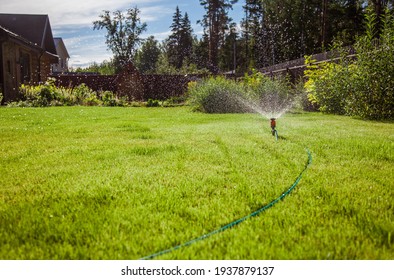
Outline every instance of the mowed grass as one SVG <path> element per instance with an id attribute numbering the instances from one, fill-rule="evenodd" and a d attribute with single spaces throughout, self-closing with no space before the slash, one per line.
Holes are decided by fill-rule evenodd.
<path id="1" fill-rule="evenodd" d="M 269 121 L 256 114 L 234 114 L 212 115 L 191 112 L 189 108 L 132 108 L 62 107 L 58 108 L 0 108 L 0 259 L 137 259 L 191 240 L 227 224 L 260 208 L 279 196 L 291 186 L 304 167 L 308 158 L 305 148 L 311 150 L 313 162 L 298 185 L 290 195 L 270 209 L 228 230 L 192 245 L 162 256 L 161 259 L 394 259 L 394 174 L 394 123 L 370 122 L 345 117 L 308 113 L 289 113 L 278 120 L 279 141 L 275 141 L 270 132 Z"/>

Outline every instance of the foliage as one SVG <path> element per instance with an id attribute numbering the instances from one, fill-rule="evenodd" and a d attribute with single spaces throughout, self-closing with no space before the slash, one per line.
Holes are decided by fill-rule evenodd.
<path id="1" fill-rule="evenodd" d="M 243 82 L 247 87 L 253 91 L 257 89 L 261 84 L 267 81 L 268 77 L 262 74 L 262 73 L 255 69 L 251 69 L 251 73 L 245 73 L 244 77 L 243 78 Z"/>
<path id="2" fill-rule="evenodd" d="M 158 100 L 148 99 L 147 103 L 147 107 L 159 107 L 160 105 L 160 101 Z"/>
<path id="3" fill-rule="evenodd" d="M 178 73 L 178 70 L 172 65 L 170 63 L 168 59 L 168 57 L 165 51 L 164 51 L 159 55 L 158 60 L 156 66 L 155 73 L 158 74 L 174 74 Z"/>
<path id="4" fill-rule="evenodd" d="M 305 63 L 307 68 L 304 74 L 307 79 L 305 83 L 305 88 L 309 99 L 314 106 L 318 106 L 321 111 L 327 113 L 346 114 L 345 107 L 350 88 L 348 73 L 346 73 L 346 68 L 339 64 L 324 62 L 317 65 L 315 60 L 312 60 L 311 57 L 305 57 Z"/>
<path id="5" fill-rule="evenodd" d="M 278 77 L 270 78 L 255 70 L 249 75 L 245 75 L 242 81 L 227 79 L 221 76 L 209 78 L 196 83 L 194 82 L 188 84 L 188 95 L 190 99 L 190 103 L 196 110 L 211 113 L 237 113 L 250 112 L 251 108 L 247 105 L 253 105 L 254 109 L 261 111 L 267 109 L 279 112 L 291 106 L 294 102 L 298 93 L 296 89 L 286 77 Z"/>
<path id="6" fill-rule="evenodd" d="M 111 17 L 110 11 L 103 11 L 103 14 L 99 15 L 100 19 L 93 22 L 94 29 L 98 30 L 103 29 L 107 30 L 106 41 L 107 47 L 113 52 L 117 73 L 121 70 L 123 66 L 132 61 L 133 61 L 137 50 L 142 40 L 139 36 L 146 30 L 147 26 L 146 23 L 141 23 L 139 16 L 140 10 L 136 7 L 127 9 L 126 14 L 118 10 L 113 12 Z"/>
<path id="7" fill-rule="evenodd" d="M 281 195 L 294 182 L 307 160 L 305 145 L 312 152 L 313 162 L 291 195 L 259 215 L 226 231 L 182 249 L 163 255 L 161 259 L 180 260 L 386 260 L 394 260 L 393 166 L 392 137 L 394 133 L 394 124 L 386 122 L 368 122 L 347 117 L 314 113 L 285 114 L 278 122 L 283 139 L 275 141 L 271 135 L 268 121 L 255 114 L 202 114 L 190 112 L 189 108 L 127 108 L 87 107 L 58 107 L 37 109 L 25 108 L 0 108 L 0 260 L 123 260 L 137 259 L 191 240 L 253 212 Z"/>
<path id="8" fill-rule="evenodd" d="M 114 75 L 115 73 L 115 63 L 112 59 L 108 61 L 106 60 L 102 61 L 104 62 L 98 63 L 95 62 L 84 68 L 79 67 L 75 69 L 72 69 L 71 72 L 81 73 L 88 72 L 94 73 L 98 73 L 102 75 Z"/>
<path id="9" fill-rule="evenodd" d="M 192 62 L 196 64 L 198 68 L 202 68 L 209 69 L 209 64 L 210 66 L 209 59 L 209 52 L 208 48 L 209 44 L 208 36 L 204 33 L 200 39 L 195 38 L 193 42 L 193 51 Z"/>
<path id="10" fill-rule="evenodd" d="M 135 65 L 140 72 L 143 73 L 154 73 L 156 70 L 159 59 L 161 52 L 157 39 L 156 41 L 153 36 L 150 36 L 149 38 L 144 41 L 140 49 L 138 50 L 135 61 Z"/>
<path id="11" fill-rule="evenodd" d="M 262 39 L 263 31 L 263 27 L 262 23 L 264 11 L 263 2 L 260 0 L 246 0 L 243 7 L 245 12 L 245 17 L 242 21 L 241 24 L 243 32 L 242 33 L 242 48 L 244 51 L 244 59 L 243 68 L 247 69 L 255 67 L 263 67 L 264 65 L 263 61 L 266 56 L 265 52 L 263 50 L 263 44 Z"/>
<path id="12" fill-rule="evenodd" d="M 192 55 L 193 39 L 192 35 L 193 31 L 189 18 L 186 12 L 183 17 L 177 5 L 173 18 L 173 21 L 170 27 L 172 32 L 167 39 L 166 45 L 168 49 L 167 52 L 169 63 L 177 69 L 181 68 L 184 63 L 186 58 L 190 57 Z"/>
<path id="13" fill-rule="evenodd" d="M 349 69 L 351 73 L 352 83 L 354 89 L 349 97 L 347 112 L 348 114 L 370 119 L 394 119 L 394 80 L 393 76 L 394 70 L 394 15 L 387 10 L 382 19 L 382 29 L 379 38 L 374 38 L 375 21 L 373 16 L 368 19 L 367 33 L 358 39 L 355 48 L 357 54 L 357 58 L 353 68 Z"/>
<path id="14" fill-rule="evenodd" d="M 260 100 L 261 100 L 268 96 L 277 96 L 280 101 L 288 102 L 291 101 L 296 93 L 290 81 L 285 77 L 280 76 L 271 78 L 264 76 L 259 84 L 253 86 L 253 89 L 251 95 L 253 95 Z"/>
<path id="15" fill-rule="evenodd" d="M 229 23 L 229 29 L 225 36 L 220 49 L 219 54 L 219 67 L 221 71 L 226 73 L 229 72 L 236 73 L 240 71 L 239 59 L 237 59 L 237 51 L 239 51 L 237 42 L 238 35 L 237 31 L 237 27 L 235 23 Z"/>
<path id="16" fill-rule="evenodd" d="M 347 46 L 353 45 L 357 37 L 364 32 L 363 19 L 367 7 L 373 8 L 376 19 L 375 39 L 380 34 L 384 24 L 381 18 L 385 5 L 393 12 L 393 1 L 337 0 L 330 1 L 324 0 L 245 0 L 243 4 L 245 15 L 240 24 L 241 28 L 237 28 L 235 24 L 230 17 L 229 12 L 238 0 L 199 0 L 200 4 L 205 8 L 205 15 L 198 21 L 204 28 L 203 34 L 198 38 L 193 32 L 187 12 L 182 14 L 177 6 L 175 10 L 170 28 L 171 33 L 159 50 L 154 46 L 148 45 L 154 49 L 147 48 L 140 36 L 146 29 L 146 24 L 140 22 L 138 8 L 130 9 L 125 13 L 104 11 L 98 20 L 94 22 L 94 29 L 107 29 L 107 47 L 113 51 L 117 73 L 125 63 L 133 61 L 139 70 L 145 73 L 175 73 L 177 69 L 183 68 L 187 64 L 194 64 L 199 69 L 209 69 L 210 73 L 224 73 L 235 69 L 239 73 L 243 73 L 254 67 L 259 69 L 267 66 L 321 52 L 329 49 L 334 40 L 340 40 Z"/>
<path id="17" fill-rule="evenodd" d="M 245 109 L 240 99 L 244 90 L 243 86 L 233 80 L 230 80 L 220 76 L 215 77 L 211 77 L 196 84 L 190 84 L 188 93 L 190 105 L 192 106 L 194 110 L 210 113 L 235 113 L 244 112 Z"/>
<path id="18" fill-rule="evenodd" d="M 306 60 L 307 70 L 305 73 L 308 79 L 305 85 L 307 91 L 312 102 L 319 105 L 321 111 L 330 113 L 345 114 L 370 119 L 394 119 L 394 79 L 391 77 L 394 72 L 394 22 L 393 14 L 386 10 L 383 21 L 383 28 L 380 36 L 376 39 L 376 16 L 371 12 L 366 16 L 367 22 L 366 31 L 365 35 L 358 37 L 354 47 L 357 55 L 355 62 L 343 57 L 338 63 L 324 63 L 317 66 L 308 57 Z"/>
<path id="19" fill-rule="evenodd" d="M 252 75 L 245 75 L 243 83 L 246 89 L 246 95 L 245 99 L 249 101 L 253 106 L 257 106 L 256 110 L 272 117 L 277 116 L 296 105 L 296 101 L 299 97 L 300 93 L 298 88 L 291 83 L 287 76 L 275 76 L 271 78 L 253 70 Z"/>
<path id="20" fill-rule="evenodd" d="M 175 96 L 168 99 L 162 102 L 162 106 L 165 107 L 175 107 L 187 105 L 187 94 L 180 96 Z"/>
<path id="21" fill-rule="evenodd" d="M 363 6 L 361 1 L 328 1 L 314 0 L 310 1 L 298 0 L 247 0 L 244 7 L 245 13 L 245 17 L 242 22 L 243 30 L 242 38 L 246 54 L 246 63 L 259 68 L 302 57 L 307 54 L 318 53 L 327 49 L 334 38 L 339 36 L 349 45 L 353 43 L 356 35 L 361 33 L 362 29 L 362 22 Z"/>
<path id="22" fill-rule="evenodd" d="M 56 87 L 54 79 L 48 79 L 48 81 L 43 84 L 35 86 L 27 85 L 22 85 L 20 88 L 20 101 L 10 103 L 9 106 L 14 107 L 36 107 L 59 106 L 69 106 L 76 105 L 95 106 L 99 105 L 108 106 L 124 106 L 125 104 L 124 100 L 117 98 L 113 93 L 108 91 L 96 92 L 92 90 L 84 84 L 72 88 Z"/>
<path id="23" fill-rule="evenodd" d="M 229 28 L 229 24 L 232 20 L 228 15 L 228 10 L 232 9 L 232 5 L 238 2 L 238 0 L 200 0 L 200 4 L 203 6 L 206 11 L 206 13 L 201 21 L 197 21 L 203 26 L 205 35 L 209 42 L 208 46 L 209 50 L 209 56 L 210 70 L 215 73 L 218 72 L 219 60 L 219 50 L 222 46 L 225 36 L 226 32 Z"/>
<path id="24" fill-rule="evenodd" d="M 155 73 L 157 74 L 161 74 L 166 75 L 166 74 L 173 75 L 178 75 L 199 74 L 208 74 L 210 73 L 208 69 L 199 67 L 195 64 L 191 62 L 187 59 L 185 59 L 183 64 L 181 68 L 177 69 L 175 66 L 171 65 L 168 59 L 166 52 L 163 52 L 159 57 Z"/>
<path id="25" fill-rule="evenodd" d="M 116 106 L 125 106 L 126 104 L 126 102 L 122 99 L 117 98 L 117 97 L 113 92 L 109 91 L 103 91 L 99 92 L 99 98 L 102 102 L 102 105 L 105 106 L 113 107 Z"/>

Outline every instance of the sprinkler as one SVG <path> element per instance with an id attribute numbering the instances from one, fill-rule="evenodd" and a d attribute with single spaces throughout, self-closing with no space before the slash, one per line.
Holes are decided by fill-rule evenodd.
<path id="1" fill-rule="evenodd" d="M 271 123 L 272 135 L 275 136 L 276 132 L 277 134 L 276 127 L 276 119 L 274 118 L 269 119 L 271 120 L 270 125 Z"/>

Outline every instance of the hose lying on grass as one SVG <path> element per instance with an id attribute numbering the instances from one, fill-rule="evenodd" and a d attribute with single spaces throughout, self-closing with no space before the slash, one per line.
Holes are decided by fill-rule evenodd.
<path id="1" fill-rule="evenodd" d="M 173 247 L 144 257 L 139 260 L 153 259 L 154 258 L 171 252 L 181 248 L 185 247 L 202 240 L 207 238 L 215 234 L 222 232 L 239 224 L 250 218 L 258 215 L 262 212 L 270 208 L 291 193 L 291 192 L 298 184 L 301 179 L 303 174 L 307 169 L 312 162 L 312 156 L 309 150 L 306 149 L 308 155 L 308 159 L 303 170 L 300 173 L 294 182 L 289 188 L 289 189 L 268 204 L 253 212 L 243 217 L 221 227 L 208 233 L 184 243 Z"/>

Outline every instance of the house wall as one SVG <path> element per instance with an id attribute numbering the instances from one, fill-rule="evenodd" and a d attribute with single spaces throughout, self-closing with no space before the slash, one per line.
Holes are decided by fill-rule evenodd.
<path id="1" fill-rule="evenodd" d="M 48 60 L 46 58 L 40 57 L 40 53 L 27 48 L 12 41 L 5 41 L 2 45 L 3 76 L 4 90 L 3 95 L 4 97 L 4 101 L 12 101 L 18 99 L 19 87 L 23 84 L 37 84 L 39 81 L 44 80 L 48 77 L 50 69 Z M 27 67 L 25 72 L 22 71 L 23 67 Z M 23 73 L 29 74 L 24 77 Z M 41 60 L 41 67 L 39 65 Z"/>
<path id="2" fill-rule="evenodd" d="M 15 49 L 15 43 L 5 42 L 2 44 L 3 58 L 3 63 L 4 91 L 3 93 L 4 101 L 14 100 L 17 96 L 18 80 L 19 75 L 17 69 L 16 60 L 20 58 Z"/>
<path id="3" fill-rule="evenodd" d="M 59 57 L 59 63 L 55 64 L 52 64 L 52 72 L 55 73 L 60 73 L 67 72 L 68 70 L 68 61 L 67 54 L 63 48 L 57 48 L 57 54 Z"/>
<path id="4" fill-rule="evenodd" d="M 40 76 L 38 80 L 39 81 L 46 81 L 51 74 L 51 63 L 53 63 L 53 58 L 51 58 L 44 54 L 40 58 L 40 64 L 39 71 Z"/>

